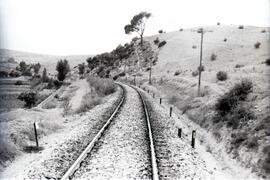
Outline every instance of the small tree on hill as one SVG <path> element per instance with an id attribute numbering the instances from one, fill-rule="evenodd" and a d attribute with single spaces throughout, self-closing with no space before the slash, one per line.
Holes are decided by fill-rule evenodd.
<path id="1" fill-rule="evenodd" d="M 57 77 L 59 81 L 63 81 L 66 77 L 67 74 L 70 70 L 70 68 L 67 60 L 61 60 L 59 61 L 58 62 L 56 68 L 56 69 L 58 72 Z"/>
<path id="2" fill-rule="evenodd" d="M 19 70 L 23 73 L 25 73 L 26 72 L 28 67 L 27 68 L 27 64 L 23 61 L 22 60 L 19 64 Z"/>
<path id="3" fill-rule="evenodd" d="M 143 12 L 142 12 L 138 14 L 133 17 L 130 23 L 131 24 L 126 25 L 124 28 L 126 34 L 129 34 L 133 32 L 137 32 L 140 36 L 141 40 L 141 46 L 143 46 L 143 36 L 145 29 L 145 24 L 148 18 L 151 17 L 151 13 Z"/>
<path id="4" fill-rule="evenodd" d="M 35 76 L 38 75 L 39 71 L 41 67 L 40 63 L 36 63 L 38 64 L 34 64 L 33 67 L 35 75 Z"/>
<path id="5" fill-rule="evenodd" d="M 83 63 L 78 65 L 79 73 L 80 74 L 84 74 L 85 70 L 85 64 Z"/>
<path id="6" fill-rule="evenodd" d="M 48 82 L 49 81 L 49 77 L 47 76 L 47 72 L 46 68 L 43 69 L 42 78 L 42 82 Z"/>

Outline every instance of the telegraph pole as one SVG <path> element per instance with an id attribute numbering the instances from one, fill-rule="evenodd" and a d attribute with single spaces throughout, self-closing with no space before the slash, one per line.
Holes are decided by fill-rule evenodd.
<path id="1" fill-rule="evenodd" d="M 200 62 L 199 71 L 199 75 L 198 90 L 198 96 L 200 96 L 200 90 L 201 82 L 201 78 L 202 64 L 202 57 L 203 43 L 203 28 L 200 29 L 201 36 L 201 40 L 200 55 Z"/>
<path id="2" fill-rule="evenodd" d="M 149 83 L 151 86 L 151 82 L 152 70 L 152 60 L 150 58 L 150 65 L 149 78 Z"/>

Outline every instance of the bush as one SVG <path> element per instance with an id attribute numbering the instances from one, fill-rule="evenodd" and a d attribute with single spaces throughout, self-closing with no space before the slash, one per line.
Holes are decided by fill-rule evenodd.
<path id="1" fill-rule="evenodd" d="M 150 71 L 151 69 L 151 67 L 147 67 L 146 70 L 146 71 Z"/>
<path id="2" fill-rule="evenodd" d="M 227 78 L 227 73 L 223 71 L 219 71 L 216 75 L 217 79 L 221 81 L 223 81 L 227 80 L 228 76 Z"/>
<path id="3" fill-rule="evenodd" d="M 198 47 L 195 45 L 193 45 L 192 48 L 195 49 Z"/>
<path id="4" fill-rule="evenodd" d="M 42 76 L 41 79 L 42 77 L 42 82 L 48 82 L 49 81 L 49 77 L 47 75 L 47 71 L 45 67 L 43 70 Z"/>
<path id="5" fill-rule="evenodd" d="M 268 65 L 269 67 L 270 63 L 270 58 L 269 58 L 265 61 L 266 65 Z"/>
<path id="6" fill-rule="evenodd" d="M 116 90 L 116 86 L 113 81 L 114 80 L 109 79 L 105 79 L 96 77 L 91 77 L 91 76 L 87 78 L 88 83 L 89 81 L 90 86 L 94 88 L 96 93 L 100 95 L 101 96 L 105 96 L 115 92 Z"/>
<path id="7" fill-rule="evenodd" d="M 227 38 L 226 38 L 222 41 L 226 42 L 227 40 Z"/>
<path id="8" fill-rule="evenodd" d="M 199 69 L 197 70 L 202 72 L 205 71 L 205 68 L 202 64 L 202 66 L 200 66 L 196 69 Z"/>
<path id="9" fill-rule="evenodd" d="M 183 27 L 182 29 L 181 27 L 179 31 L 183 31 Z"/>
<path id="10" fill-rule="evenodd" d="M 157 31 L 161 34 L 163 33 L 163 30 L 161 30 Z"/>
<path id="11" fill-rule="evenodd" d="M 25 107 L 32 108 L 30 107 L 34 106 L 38 99 L 37 98 L 37 93 L 33 91 L 29 91 L 21 93 L 18 97 L 18 99 L 25 102 Z"/>
<path id="12" fill-rule="evenodd" d="M 247 133 L 243 132 L 240 132 L 236 134 L 232 134 L 232 139 L 231 143 L 234 147 L 238 148 L 247 138 Z"/>
<path id="13" fill-rule="evenodd" d="M 57 89 L 59 89 L 62 85 L 63 83 L 57 80 L 53 80 L 53 86 Z"/>
<path id="14" fill-rule="evenodd" d="M 245 26 L 242 25 L 238 26 L 238 29 L 244 29 L 244 27 Z"/>
<path id="15" fill-rule="evenodd" d="M 0 71 L 0 76 L 1 78 L 6 77 L 8 77 L 9 73 L 5 71 Z"/>
<path id="16" fill-rule="evenodd" d="M 261 48 L 260 47 L 261 43 L 260 42 L 256 42 L 254 45 L 255 49 Z"/>
<path id="17" fill-rule="evenodd" d="M 17 77 L 21 76 L 21 73 L 20 72 L 16 70 L 12 70 L 9 74 L 10 77 Z"/>
<path id="18" fill-rule="evenodd" d="M 23 82 L 19 80 L 15 82 L 15 85 L 23 85 Z"/>
<path id="19" fill-rule="evenodd" d="M 240 68 L 245 66 L 241 64 L 237 64 L 236 63 L 235 68 Z"/>
<path id="20" fill-rule="evenodd" d="M 160 42 L 158 37 L 153 41 L 154 43 L 154 44 L 158 45 L 159 43 Z"/>
<path id="21" fill-rule="evenodd" d="M 199 74 L 198 70 L 192 72 L 192 76 L 195 77 Z"/>
<path id="22" fill-rule="evenodd" d="M 265 33 L 267 31 L 264 29 L 260 31 L 262 32 L 260 33 Z"/>
<path id="23" fill-rule="evenodd" d="M 220 23 L 220 22 L 218 22 L 217 24 L 219 27 Z"/>
<path id="24" fill-rule="evenodd" d="M 163 41 L 159 43 L 158 48 L 162 47 L 163 46 L 168 42 L 165 41 Z"/>
<path id="25" fill-rule="evenodd" d="M 181 72 L 182 71 L 178 70 L 174 73 L 174 76 L 177 76 L 181 74 Z"/>
<path id="26" fill-rule="evenodd" d="M 247 95 L 251 92 L 253 87 L 252 82 L 246 79 L 244 79 L 239 83 L 235 84 L 235 86 L 228 92 L 218 99 L 218 100 L 215 107 L 216 111 L 221 115 L 225 115 L 230 112 L 231 112 L 232 109 L 236 108 L 236 107 L 239 103 L 239 101 L 244 101 L 247 97 Z"/>
<path id="27" fill-rule="evenodd" d="M 118 76 L 122 77 L 126 75 L 126 73 L 124 72 L 122 72 L 118 74 L 120 75 Z"/>
<path id="28" fill-rule="evenodd" d="M 212 62 L 213 61 L 216 60 L 217 56 L 217 55 L 213 53 L 213 55 L 212 53 L 210 58 Z"/>

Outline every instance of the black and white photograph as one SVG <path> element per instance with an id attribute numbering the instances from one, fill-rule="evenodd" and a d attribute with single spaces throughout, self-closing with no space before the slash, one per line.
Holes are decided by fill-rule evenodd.
<path id="1" fill-rule="evenodd" d="M 0 0 L 0 180 L 129 180 L 270 180 L 270 0 L 82 0 Z"/>

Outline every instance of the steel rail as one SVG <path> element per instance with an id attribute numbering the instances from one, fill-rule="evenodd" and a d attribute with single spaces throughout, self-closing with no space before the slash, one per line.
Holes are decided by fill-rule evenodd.
<path id="1" fill-rule="evenodd" d="M 123 90 L 123 94 L 120 101 L 107 121 L 104 125 L 92 140 L 80 155 L 76 160 L 66 172 L 62 177 L 61 180 L 66 180 L 71 178 L 71 177 L 80 166 L 81 163 L 92 149 L 97 141 L 98 141 L 102 134 L 106 129 L 111 122 L 113 118 L 114 118 L 116 114 L 120 109 L 124 102 L 126 94 L 125 90 L 121 84 L 117 83 L 121 88 Z"/>
<path id="2" fill-rule="evenodd" d="M 140 98 L 143 105 L 145 115 L 147 123 L 148 128 L 148 132 L 150 144 L 151 157 L 152 173 L 153 180 L 159 180 L 158 170 L 156 156 L 155 150 L 153 137 L 152 132 L 151 124 L 150 121 L 149 112 L 147 106 L 147 105 L 144 100 L 139 90 L 135 87 L 131 85 L 129 86 L 131 87 L 138 93 Z"/>

